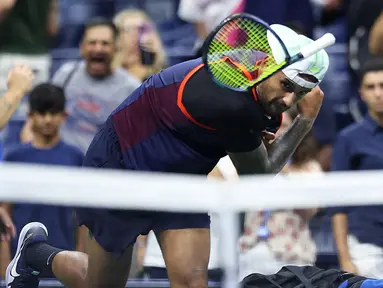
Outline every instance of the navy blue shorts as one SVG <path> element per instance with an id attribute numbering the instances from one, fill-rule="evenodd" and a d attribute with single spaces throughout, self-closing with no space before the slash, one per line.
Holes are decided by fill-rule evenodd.
<path id="1" fill-rule="evenodd" d="M 96 209 L 92 208 L 77 208 L 77 215 L 80 226 L 84 225 L 89 229 L 96 240 L 105 250 L 114 254 L 120 255 L 130 246 L 134 244 L 138 236 L 147 234 L 152 230 L 155 232 L 160 232 L 165 230 L 195 228 L 210 228 L 210 219 L 209 214 L 193 213 L 152 212 L 148 211 L 126 210 Z M 105 169 L 128 169 L 124 163 L 117 136 L 110 120 L 107 121 L 96 135 L 89 147 L 84 160 L 84 166 L 89 167 Z M 134 193 L 134 191 L 127 191 L 124 193 Z M 107 191 L 105 191 L 106 196 L 107 198 Z"/>

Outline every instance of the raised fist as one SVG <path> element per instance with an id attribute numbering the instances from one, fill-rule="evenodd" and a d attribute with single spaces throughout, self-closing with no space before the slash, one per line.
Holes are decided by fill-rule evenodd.
<path id="1" fill-rule="evenodd" d="M 315 120 L 320 110 L 324 96 L 324 94 L 320 88 L 316 87 L 306 95 L 303 98 L 298 104 L 298 108 L 301 116 L 311 119 Z"/>
<path id="2" fill-rule="evenodd" d="M 31 69 L 25 65 L 16 65 L 15 67 L 11 69 L 8 75 L 8 90 L 11 91 L 17 91 L 21 93 L 25 94 L 31 90 L 34 77 L 34 75 Z"/>

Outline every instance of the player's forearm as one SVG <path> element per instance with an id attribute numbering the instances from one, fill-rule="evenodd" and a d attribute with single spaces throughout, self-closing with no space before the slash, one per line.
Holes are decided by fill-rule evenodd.
<path id="1" fill-rule="evenodd" d="M 382 12 L 372 28 L 370 33 L 369 40 L 369 46 L 371 53 L 378 55 L 383 55 L 383 12 Z"/>
<path id="2" fill-rule="evenodd" d="M 350 261 L 351 259 L 349 252 L 348 244 L 347 240 L 348 234 L 348 218 L 347 214 L 339 213 L 335 214 L 332 218 L 332 226 L 335 243 L 338 251 L 338 255 L 339 261 L 340 263 L 344 263 Z"/>
<path id="3" fill-rule="evenodd" d="M 290 158 L 301 141 L 309 131 L 311 128 L 314 120 L 303 118 L 298 116 L 290 128 L 280 137 L 266 148 L 263 142 L 255 151 L 240 153 L 228 153 L 240 176 L 241 175 L 268 174 L 276 174 L 280 172 Z"/>
<path id="4" fill-rule="evenodd" d="M 267 171 L 270 173 L 279 173 L 291 157 L 302 140 L 310 130 L 313 124 L 314 120 L 298 116 L 294 121 L 290 128 L 282 135 L 275 140 L 267 149 L 268 155 Z"/>
<path id="5" fill-rule="evenodd" d="M 22 91 L 10 90 L 9 90 L 2 96 L 0 96 L 0 129 L 2 129 L 7 123 L 16 110 L 24 94 Z"/>

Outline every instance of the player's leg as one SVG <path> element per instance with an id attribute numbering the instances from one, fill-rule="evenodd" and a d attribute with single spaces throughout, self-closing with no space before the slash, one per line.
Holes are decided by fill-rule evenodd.
<path id="1" fill-rule="evenodd" d="M 86 278 L 86 283 L 88 288 L 108 287 L 115 288 L 121 288 L 125 287 L 129 274 L 131 260 L 132 256 L 133 246 L 129 246 L 120 256 L 106 251 L 96 240 L 94 237 L 90 235 L 90 239 L 88 240 L 87 251 L 89 255 L 89 260 Z"/>
<path id="2" fill-rule="evenodd" d="M 86 279 L 88 268 L 88 255 L 84 253 L 75 251 L 62 251 L 53 257 L 51 267 L 51 272 L 55 278 L 66 286 L 74 288 L 87 287 Z M 30 253 L 33 258 L 29 261 L 30 265 L 36 265 L 35 260 L 34 252 Z"/>
<path id="3" fill-rule="evenodd" d="M 134 223 L 134 216 L 127 212 L 118 210 L 98 209 L 81 208 L 76 210 L 76 215 L 80 226 L 84 224 L 90 231 L 87 241 L 86 250 L 89 257 L 87 272 L 85 281 L 88 288 L 107 287 L 115 288 L 125 287 L 129 272 L 132 254 L 132 247 L 136 238 L 140 233 L 141 226 L 149 225 L 144 222 L 140 222 Z M 99 131 L 90 145 L 86 154 L 83 164 L 84 167 L 103 169 L 113 169 L 122 170 L 126 169 L 118 142 L 113 123 L 108 119 Z"/>
<path id="4" fill-rule="evenodd" d="M 200 288 L 208 286 L 208 266 L 210 251 L 210 234 L 209 229 L 182 229 L 178 230 L 169 230 L 159 233 L 159 239 L 167 270 L 169 279 L 173 288 L 190 287 L 196 287 Z"/>
<path id="5" fill-rule="evenodd" d="M 48 232 L 46 228 L 42 223 L 34 222 L 26 225 L 22 230 L 19 237 L 16 254 L 8 266 L 6 273 L 6 281 L 7 287 L 14 288 L 30 287 L 31 288 L 38 287 L 39 281 L 38 275 L 42 273 L 46 275 L 52 275 L 57 271 L 61 272 L 58 275 L 61 280 L 72 287 L 85 287 L 84 282 L 86 274 L 88 259 L 86 254 L 79 252 L 63 251 L 46 243 L 48 238 Z"/>
<path id="6" fill-rule="evenodd" d="M 87 247 L 88 256 L 84 253 L 72 251 L 63 251 L 47 244 L 48 236 L 48 232 L 43 224 L 35 222 L 27 225 L 21 230 L 17 251 L 15 257 L 8 266 L 6 274 L 7 287 L 15 288 L 28 287 L 32 288 L 38 286 L 39 281 L 38 276 L 40 273 L 54 276 L 65 285 L 73 288 L 114 287 L 119 288 L 125 287 L 129 272 L 132 250 L 129 246 L 120 257 L 116 257 L 116 255 L 106 251 L 98 244 L 95 238 L 90 237 Z"/>
<path id="7" fill-rule="evenodd" d="M 147 231 L 150 225 L 150 221 L 133 211 L 81 208 L 76 211 L 80 226 L 84 225 L 88 228 L 90 232 L 87 238 L 86 250 L 89 256 L 86 282 L 89 288 L 108 287 L 114 288 L 125 287 L 129 274 L 130 267 L 133 249 L 133 245 L 138 235 Z"/>
<path id="8" fill-rule="evenodd" d="M 208 265 L 210 253 L 210 217 L 206 214 L 197 214 L 165 213 L 167 214 L 162 221 L 166 221 L 168 227 L 164 226 L 165 230 L 156 232 L 164 258 L 169 278 L 172 288 L 191 287 L 197 287 L 199 288 L 208 286 Z"/>
<path id="9" fill-rule="evenodd" d="M 128 278 L 132 253 L 132 246 L 125 250 L 125 251 L 122 255 L 118 257 L 104 250 L 97 242 L 94 237 L 89 236 L 87 247 L 88 256 L 82 253 L 69 251 L 64 251 L 59 253 L 54 257 L 52 265 L 52 270 L 55 277 L 66 286 L 74 288 L 93 288 L 103 287 L 120 288 L 125 287 Z"/>
<path id="10" fill-rule="evenodd" d="M 145 217 L 141 218 L 134 212 L 118 210 L 99 209 L 81 208 L 76 211 L 80 226 L 84 225 L 88 228 L 90 232 L 88 236 L 86 246 L 88 257 L 88 261 L 85 278 L 80 282 L 81 286 L 72 280 L 73 272 L 67 264 L 71 262 L 75 256 L 68 253 L 59 258 L 54 259 L 53 268 L 53 272 L 58 280 L 71 287 L 81 287 L 96 288 L 100 287 L 120 288 L 125 287 L 129 272 L 134 242 L 139 234 L 148 230 L 150 223 Z M 72 258 L 69 260 L 64 258 L 65 256 Z"/>

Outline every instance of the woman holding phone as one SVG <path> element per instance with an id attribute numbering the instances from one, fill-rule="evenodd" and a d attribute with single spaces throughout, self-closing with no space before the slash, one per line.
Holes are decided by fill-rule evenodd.
<path id="1" fill-rule="evenodd" d="M 114 21 L 119 30 L 119 51 L 115 57 L 114 66 L 117 67 L 122 67 L 142 81 L 166 67 L 166 55 L 159 35 L 153 22 L 145 12 L 137 9 L 126 9 L 115 16 Z"/>

